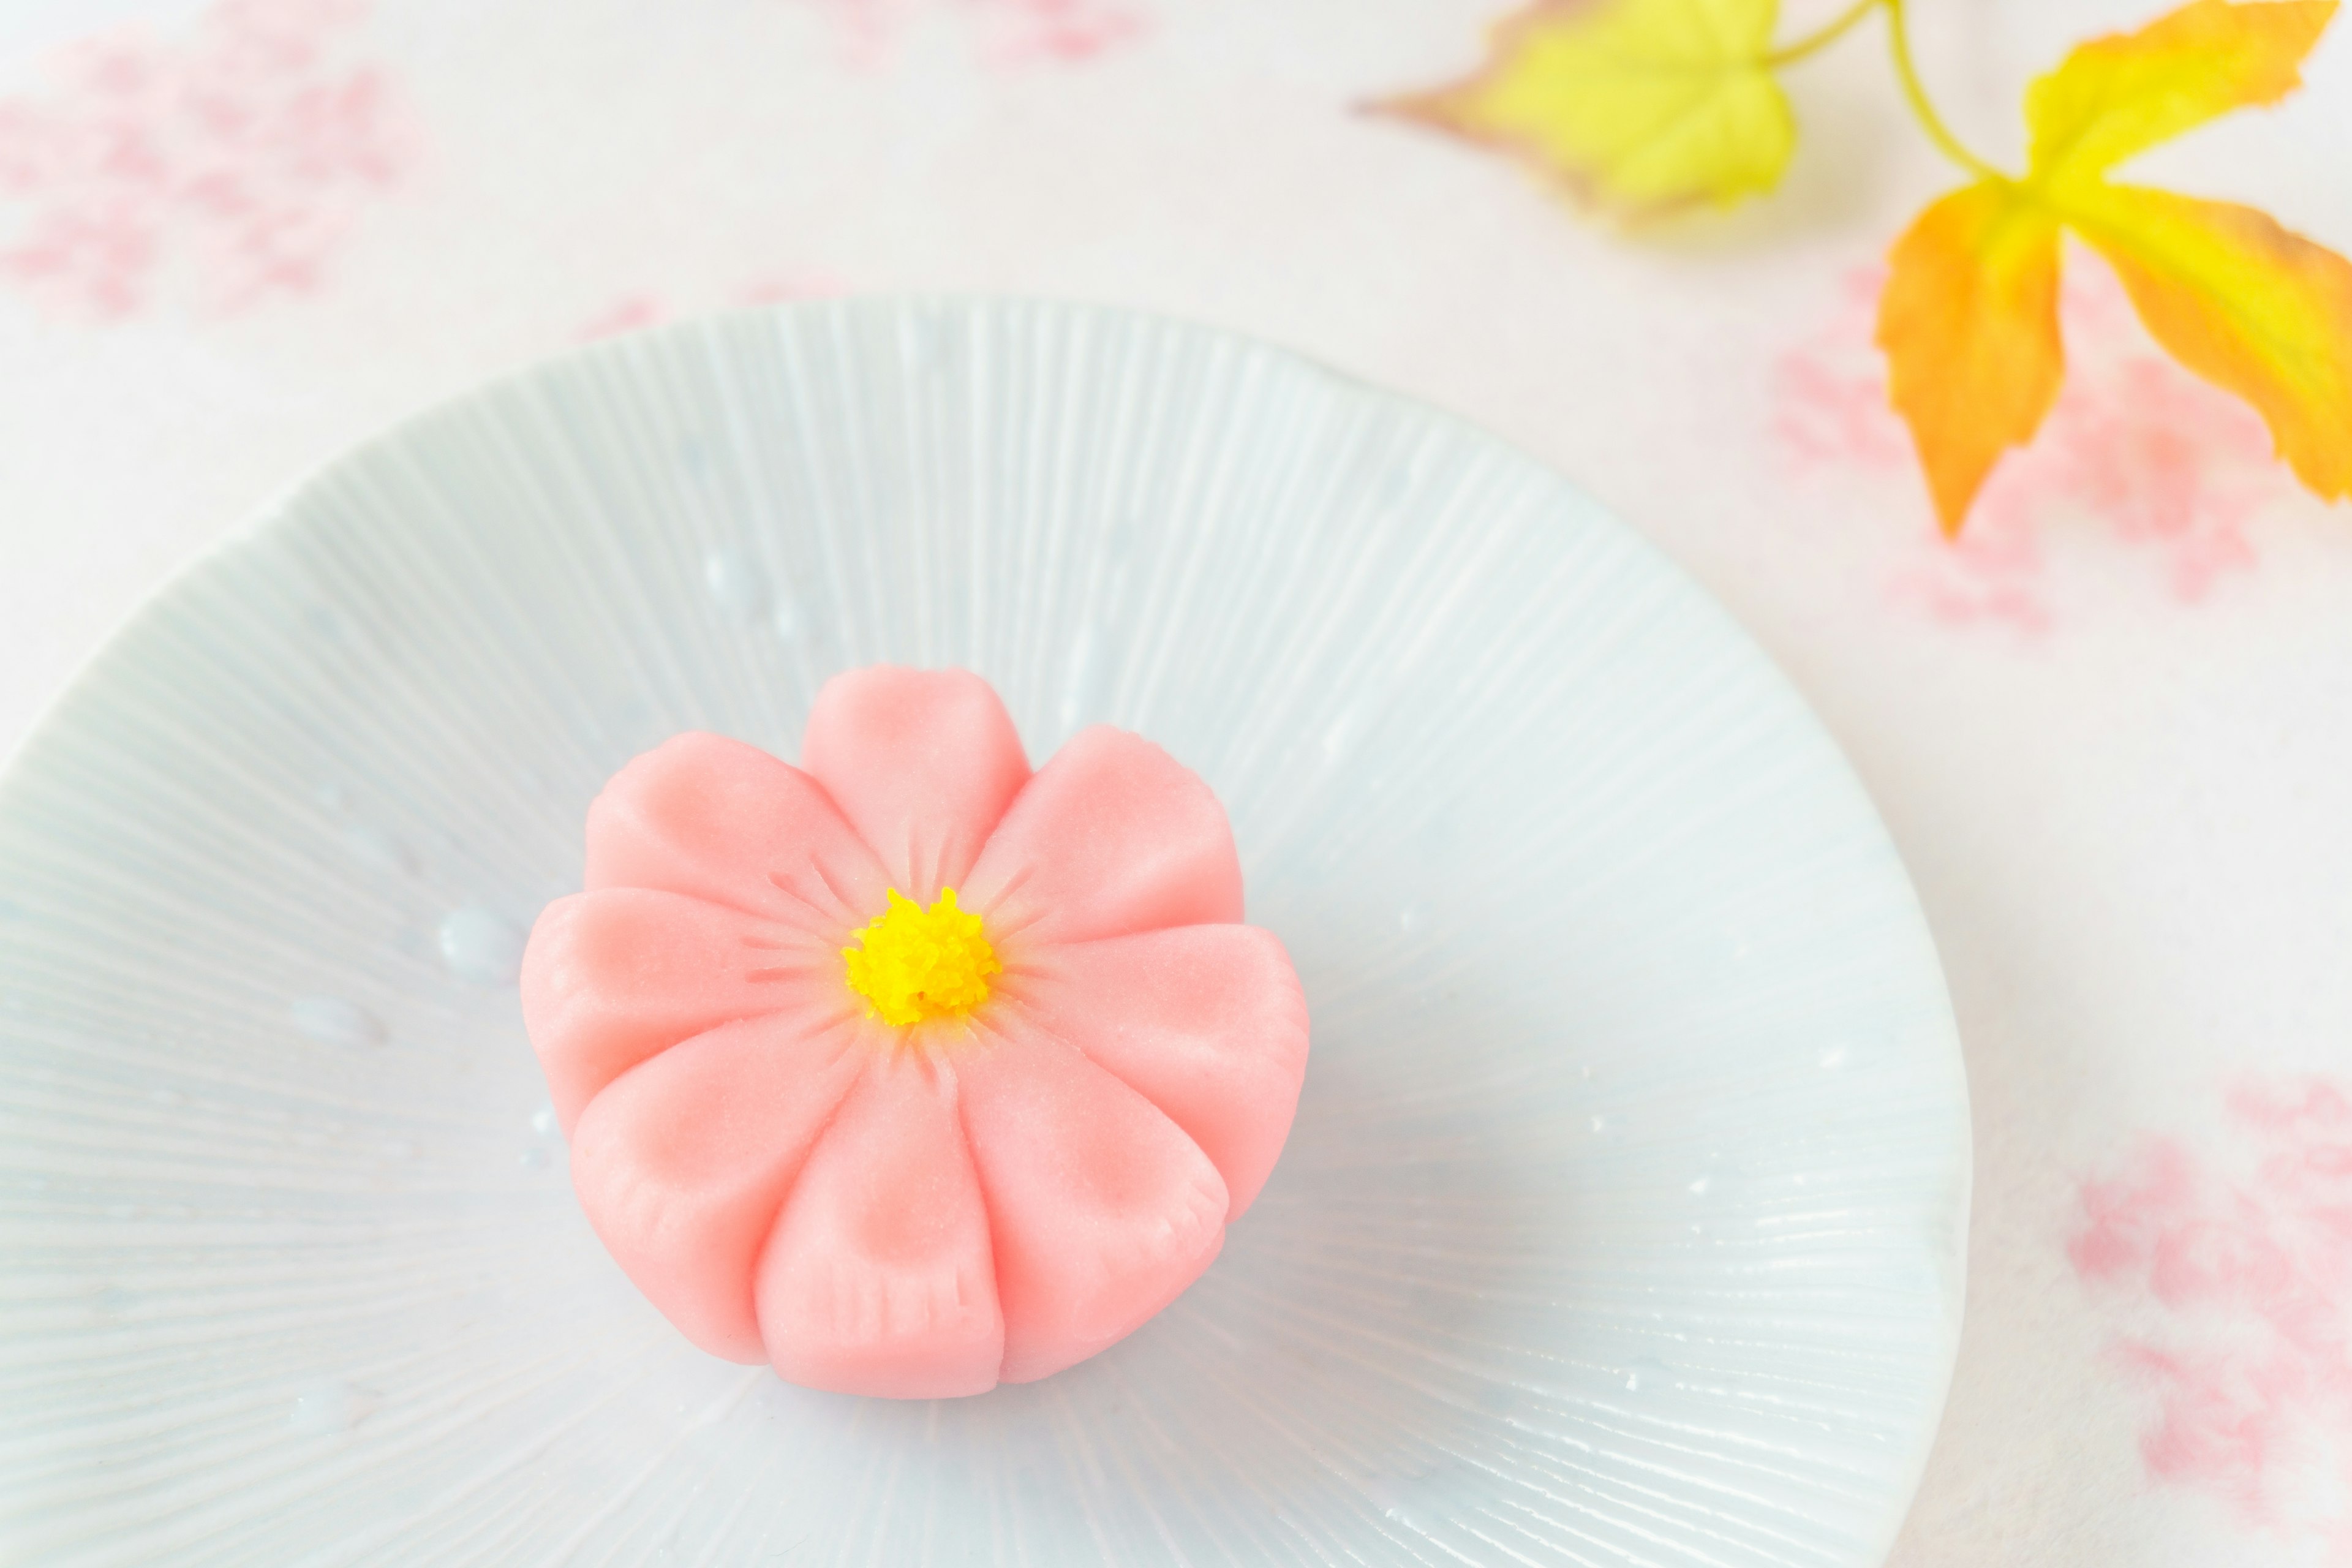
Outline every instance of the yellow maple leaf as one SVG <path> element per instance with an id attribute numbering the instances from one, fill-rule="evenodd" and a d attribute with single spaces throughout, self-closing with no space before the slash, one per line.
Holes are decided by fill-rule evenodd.
<path id="1" fill-rule="evenodd" d="M 2106 172 L 2119 161 L 2231 109 L 2271 103 L 2298 84 L 2297 66 L 2334 15 L 2337 0 L 2198 0 L 2144 28 L 2084 44 L 2028 89 L 2031 160 L 2022 181 L 1990 174 L 1930 207 L 1895 246 L 1877 335 L 1889 360 L 1892 399 L 1912 430 L 1946 531 L 1958 532 L 1981 481 L 2003 450 L 2030 439 L 2053 397 L 2063 367 L 2054 306 L 2059 226 L 2073 230 L 2108 258 L 2153 336 L 2189 369 L 2248 399 L 2268 422 L 2281 452 L 2305 485 L 2326 499 L 2352 493 L 2352 264 L 2249 208 L 2108 182 Z"/>
<path id="2" fill-rule="evenodd" d="M 2334 15 L 2336 0 L 2285 0 L 2254 5 L 2198 0 L 2132 34 L 2111 35 L 2077 47 L 2058 68 L 2030 85 L 2026 100 L 2033 177 L 2047 182 L 2096 176 L 2124 159 L 2231 110 L 2271 104 L 2301 84 L 2298 66 Z"/>
<path id="3" fill-rule="evenodd" d="M 1896 245 L 1880 307 L 1877 340 L 1890 355 L 1889 399 L 1911 425 L 1938 513 L 1951 532 L 2004 448 L 2028 441 L 2055 399 L 2064 372 L 2057 313 L 2061 229 L 2051 215 L 2006 183 L 1985 181 L 1957 191 L 1930 206 Z"/>
<path id="4" fill-rule="evenodd" d="M 1778 0 L 1539 0 L 1495 26 L 1486 65 L 1461 82 L 1379 106 L 1515 154 L 1561 184 L 1576 197 L 1627 219 L 1649 218 L 1696 205 L 1727 205 L 1775 185 L 1793 152 L 1796 131 L 1788 102 L 1767 65 Z"/>
<path id="5" fill-rule="evenodd" d="M 2286 230 L 2257 209 L 2143 188 L 2104 184 L 2072 195 L 2068 223 L 2111 262 L 2150 333 L 2185 367 L 2247 400 L 2269 424 L 2279 452 L 2308 489 L 2331 500 L 2352 493 L 2352 262 Z"/>

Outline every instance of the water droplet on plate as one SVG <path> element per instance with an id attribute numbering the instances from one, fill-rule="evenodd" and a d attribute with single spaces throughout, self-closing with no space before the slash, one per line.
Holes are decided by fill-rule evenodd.
<path id="1" fill-rule="evenodd" d="M 1823 1048 L 1818 1053 L 1817 1061 L 1819 1068 L 1824 1070 L 1832 1070 L 1843 1067 L 1848 1059 L 1848 1049 L 1843 1044 Z"/>
<path id="2" fill-rule="evenodd" d="M 1629 1363 L 1624 1376 L 1624 1388 L 1630 1393 L 1656 1390 L 1670 1386 L 1671 1370 L 1666 1364 L 1654 1358 L 1643 1357 Z"/>
<path id="3" fill-rule="evenodd" d="M 533 1131 L 542 1138 L 551 1136 L 555 1132 L 557 1125 L 555 1115 L 551 1106 L 543 1106 L 530 1116 L 530 1125 Z"/>
<path id="4" fill-rule="evenodd" d="M 523 1150 L 519 1156 L 519 1164 L 527 1169 L 541 1169 L 547 1167 L 551 1162 L 548 1151 L 542 1146 L 534 1146 Z"/>
<path id="5" fill-rule="evenodd" d="M 1744 1174 L 1738 1167 L 1719 1159 L 1712 1159 L 1697 1176 L 1685 1184 L 1685 1192 L 1695 1200 L 1698 1200 L 1714 1212 L 1716 1220 L 1720 1224 L 1726 1212 L 1738 1208 L 1747 1189 Z"/>
<path id="6" fill-rule="evenodd" d="M 1591 1130 L 1596 1136 L 1610 1137 L 1616 1135 L 1622 1129 L 1622 1118 L 1617 1115 L 1604 1113 L 1592 1115 L 1590 1120 Z"/>
<path id="7" fill-rule="evenodd" d="M 706 586 L 715 603 L 739 621 L 750 626 L 769 610 L 772 595 L 765 574 L 744 556 L 733 551 L 716 551 L 707 556 L 703 565 Z"/>
<path id="8" fill-rule="evenodd" d="M 786 643 L 795 642 L 805 637 L 811 628 L 809 617 L 796 600 L 787 596 L 778 603 L 771 618 L 771 628 L 778 638 Z"/>
<path id="9" fill-rule="evenodd" d="M 289 1005 L 289 1015 L 297 1031 L 317 1044 L 341 1048 L 370 1048 L 384 1044 L 388 1033 L 380 1020 L 352 1002 L 333 996 L 313 996 L 298 999 Z"/>
<path id="10" fill-rule="evenodd" d="M 439 948 L 450 974 L 462 981 L 486 986 L 512 985 L 518 978 L 526 940 L 525 932 L 504 917 L 476 906 L 454 910 L 444 918 L 436 931 Z"/>
<path id="11" fill-rule="evenodd" d="M 416 868 L 415 857 L 408 848 L 381 828 L 355 824 L 344 828 L 343 837 L 347 846 L 357 858 L 372 868 L 387 873 L 402 875 L 413 874 Z"/>
<path id="12" fill-rule="evenodd" d="M 380 1403 L 374 1396 L 341 1380 L 323 1380 L 301 1390 L 291 1404 L 286 1422 L 290 1429 L 313 1436 L 331 1436 L 348 1432 L 374 1411 Z"/>
<path id="13" fill-rule="evenodd" d="M 1386 1520 L 1412 1529 L 1413 1521 L 1407 1507 L 1402 1488 L 1388 1479 L 1376 1477 L 1368 1479 L 1363 1489 L 1366 1500 Z"/>

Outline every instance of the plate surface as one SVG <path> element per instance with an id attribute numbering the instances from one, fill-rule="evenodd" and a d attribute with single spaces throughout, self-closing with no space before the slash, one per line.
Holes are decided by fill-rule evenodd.
<path id="1" fill-rule="evenodd" d="M 149 605 L 83 676 L 0 780 L 0 1542 L 34 1563 L 1869 1564 L 1885 1552 L 1926 1458 L 1958 1331 L 1969 1162 L 1966 1093 L 1943 981 L 1902 867 L 1850 770 L 1776 670 L 1697 589 L 1562 480 L 1485 434 L 1244 340 L 1127 314 L 1043 304 L 866 301 L 749 312 L 596 346 L 425 416 L 331 465 Z M 543 900 L 576 886 L 584 805 L 621 762 L 681 728 L 717 729 L 793 757 L 812 694 L 832 670 L 876 661 L 969 665 L 998 684 L 1037 761 L 1086 721 L 1145 731 L 1209 778 L 1232 812 L 1256 921 L 1289 943 L 1316 1020 L 1309 1079 L 1284 1163 L 1208 1276 L 1130 1341 L 1045 1383 L 932 1405 L 817 1395 L 694 1352 L 634 1293 L 578 1215 L 510 982 L 518 938 Z"/>

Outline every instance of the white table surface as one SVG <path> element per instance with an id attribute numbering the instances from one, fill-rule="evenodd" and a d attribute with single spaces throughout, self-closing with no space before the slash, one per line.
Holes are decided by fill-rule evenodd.
<path id="1" fill-rule="evenodd" d="M 588 335 L 749 300 L 845 289 L 1003 290 L 1136 304 L 1249 331 L 1483 421 L 1576 478 L 1718 595 L 1796 678 L 1860 768 L 1907 857 L 1944 954 L 1968 1049 L 1979 1148 L 1968 1331 L 1945 1426 L 1896 1564 L 2313 1564 L 2352 1562 L 2352 513 L 2294 489 L 2249 414 L 2159 358 L 2094 260 L 2070 257 L 2068 392 L 2037 447 L 1998 478 L 1965 544 L 1942 546 L 1868 348 L 1871 268 L 1911 213 L 1956 181 L 1903 115 L 1874 29 L 1796 73 L 1800 158 L 1777 198 L 1632 244 L 1569 216 L 1504 163 L 1360 110 L 1365 100 L 1454 76 L 1477 57 L 1487 0 L 0 0 L 0 751 L 10 749 L 141 598 L 296 477 L 389 420 Z M 2232 118 L 2149 156 L 2134 176 L 2261 205 L 2298 230 L 2352 253 L 2352 22 L 2338 22 L 2285 108 Z M 2013 160 L 2021 84 L 2078 37 L 2145 18 L 2144 0 L 1925 0 L 1916 21 L 1926 71 L 1964 136 Z"/>

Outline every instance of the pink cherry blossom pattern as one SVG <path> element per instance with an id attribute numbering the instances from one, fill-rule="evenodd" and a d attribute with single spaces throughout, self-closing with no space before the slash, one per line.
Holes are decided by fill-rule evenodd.
<path id="1" fill-rule="evenodd" d="M 2251 407 L 2172 363 L 2146 335 L 2116 279 L 2094 256 L 2071 259 L 2062 305 L 2069 372 L 2058 399 L 2032 444 L 2007 454 L 1996 468 L 1958 539 L 1947 542 L 1936 529 L 1907 433 L 1887 403 L 1885 363 L 1870 339 L 1884 268 L 1859 268 L 1845 279 L 1834 320 L 1780 355 L 1774 368 L 1771 432 L 1794 477 L 1814 485 L 1866 486 L 1870 515 L 1885 517 L 1897 495 L 1913 522 L 1884 569 L 1883 590 L 1889 602 L 1948 628 L 1992 627 L 2037 637 L 2057 626 L 2070 599 L 2061 556 L 2095 557 L 2105 574 L 2128 574 L 2181 606 L 2203 604 L 2257 562 L 2252 526 L 2269 510 L 2308 505 Z"/>
<path id="2" fill-rule="evenodd" d="M 953 15 L 977 27 L 982 58 L 995 68 L 1015 68 L 1034 64 L 1074 65 L 1089 61 L 1139 38 L 1149 28 L 1149 15 L 1126 0 L 803 0 L 828 16 L 851 64 L 868 69 L 882 65 L 903 30 L 923 12 Z"/>
<path id="3" fill-rule="evenodd" d="M 848 292 L 850 286 L 836 275 L 818 269 L 803 268 L 762 273 L 719 300 L 707 300 L 675 308 L 669 299 L 651 289 L 635 289 L 620 294 L 574 329 L 573 342 L 589 342 L 664 323 L 698 310 L 748 307 L 831 297 Z"/>
<path id="4" fill-rule="evenodd" d="M 2116 1323 L 2115 1363 L 2152 1402 L 2139 1450 L 2151 1479 L 2222 1499 L 2245 1524 L 2280 1540 L 2319 1546 L 2326 1562 L 2346 1561 L 2352 1546 L 2352 1088 L 2331 1079 L 2241 1082 L 2225 1096 L 2222 1136 L 2202 1145 L 2172 1136 L 2143 1138 L 2123 1169 L 2079 1184 L 2079 1219 L 2065 1249 L 2076 1274 Z"/>
<path id="5" fill-rule="evenodd" d="M 47 88 L 0 101 L 0 277 L 57 317 L 108 321 L 130 319 L 169 299 L 214 315 L 241 312 L 270 298 L 312 292 L 365 207 L 396 187 L 415 161 L 418 141 L 411 118 L 384 70 L 348 58 L 348 40 L 367 16 L 365 0 L 215 0 L 183 35 L 170 38 L 134 26 L 70 45 L 51 60 Z"/>
<path id="6" fill-rule="evenodd" d="M 585 891 L 551 903 L 535 925 L 522 970 L 524 1016 L 572 1148 L 575 1189 L 600 1238 L 642 1291 L 698 1346 L 820 1389 L 903 1397 L 956 1396 L 1048 1375 L 1115 1343 L 1160 1310 L 1205 1269 L 1272 1170 L 1294 1116 L 1308 1046 L 1305 996 L 1279 941 L 1243 923 L 1239 862 L 1224 814 L 1205 784 L 1150 742 L 1108 727 L 1085 730 L 1034 774 L 1001 700 L 971 673 L 875 668 L 838 676 L 819 693 L 797 769 L 745 743 L 702 733 L 681 734 L 624 767 L 590 808 Z M 845 979 L 844 952 L 898 893 L 926 905 L 951 888 L 981 920 L 1002 969 L 977 1007 L 900 1026 L 883 1022 Z"/>

